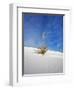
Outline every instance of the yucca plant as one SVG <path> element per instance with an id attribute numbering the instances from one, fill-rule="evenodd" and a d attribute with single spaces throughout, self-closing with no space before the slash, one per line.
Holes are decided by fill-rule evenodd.
<path id="1" fill-rule="evenodd" d="M 44 55 L 48 49 L 46 48 L 48 47 L 42 47 L 38 48 L 38 49 L 37 53 L 40 54 Z"/>
<path id="2" fill-rule="evenodd" d="M 37 53 L 40 54 L 44 55 L 48 49 L 45 43 L 46 33 L 47 32 L 43 32 L 41 36 L 42 44 L 38 49 Z"/>

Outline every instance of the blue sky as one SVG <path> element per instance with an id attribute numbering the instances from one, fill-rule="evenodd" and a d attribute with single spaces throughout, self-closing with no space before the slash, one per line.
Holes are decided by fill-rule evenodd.
<path id="1" fill-rule="evenodd" d="M 43 45 L 47 47 L 48 49 L 58 51 L 63 52 L 63 15 L 53 15 L 41 14 L 43 15 L 39 14 L 35 14 L 27 13 L 29 14 L 24 14 L 23 17 L 24 21 L 23 19 L 24 23 L 24 46 L 31 47 L 37 47 L 35 48 L 39 47 L 43 46 Z"/>

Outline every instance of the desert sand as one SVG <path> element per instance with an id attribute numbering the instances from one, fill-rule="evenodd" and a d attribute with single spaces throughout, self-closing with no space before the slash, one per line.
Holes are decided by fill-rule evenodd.
<path id="1" fill-rule="evenodd" d="M 49 50 L 43 55 L 37 53 L 38 48 L 37 50 L 37 48 L 28 47 L 24 47 L 24 74 L 37 74 L 41 73 L 39 74 L 44 73 L 62 73 L 63 71 L 63 53 L 55 51 Z"/>

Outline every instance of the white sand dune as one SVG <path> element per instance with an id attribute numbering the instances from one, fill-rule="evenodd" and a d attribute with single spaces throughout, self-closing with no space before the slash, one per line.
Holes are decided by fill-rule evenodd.
<path id="1" fill-rule="evenodd" d="M 63 71 L 63 53 L 49 50 L 43 55 L 37 53 L 38 48 L 37 50 L 37 48 L 28 47 L 24 47 L 24 74 L 31 74 L 46 73 L 62 73 Z"/>

